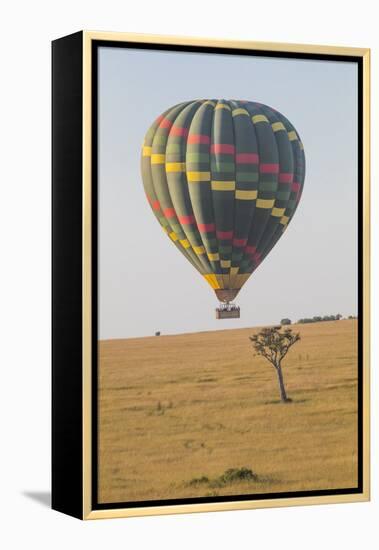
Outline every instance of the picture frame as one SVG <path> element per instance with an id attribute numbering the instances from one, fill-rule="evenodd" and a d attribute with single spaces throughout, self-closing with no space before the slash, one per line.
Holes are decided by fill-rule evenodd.
<path id="1" fill-rule="evenodd" d="M 93 519 L 166 514 L 367 501 L 370 493 L 369 438 L 370 405 L 369 394 L 369 322 L 370 316 L 369 263 L 370 229 L 369 213 L 370 145 L 370 49 L 364 48 L 234 41 L 90 31 L 82 31 L 53 41 L 52 46 L 52 209 L 53 216 L 52 363 L 52 508 L 80 519 Z M 356 265 L 357 328 L 355 332 L 357 355 L 354 374 L 354 410 L 350 411 L 356 444 L 354 468 L 350 464 L 351 457 L 345 460 L 354 471 L 355 484 L 311 489 L 286 490 L 245 493 L 225 493 L 215 494 L 227 469 L 220 468 L 218 482 L 210 480 L 200 471 L 174 487 L 178 495 L 169 497 L 162 491 L 162 498 L 141 496 L 117 501 L 99 500 L 101 477 L 99 473 L 99 428 L 103 409 L 99 405 L 99 270 L 101 266 L 99 256 L 99 148 L 105 123 L 99 126 L 99 101 L 105 87 L 100 79 L 99 56 L 100 49 L 147 53 L 145 70 L 153 65 L 148 53 L 184 56 L 206 56 L 214 64 L 216 57 L 221 64 L 236 58 L 264 60 L 314 62 L 350 65 L 356 72 L 356 135 L 352 136 L 357 169 L 355 181 L 357 220 L 350 222 L 357 234 Z M 128 72 L 126 66 L 125 79 L 129 78 L 138 92 L 139 73 Z M 199 497 L 199 485 L 198 479 L 206 479 L 207 488 Z M 160 419 L 162 409 L 171 407 L 158 400 L 156 405 Z M 168 72 L 164 76 L 168 88 L 176 79 Z M 191 482 L 197 492 L 195 496 L 187 496 Z M 142 465 L 147 458 L 140 454 L 136 461 Z M 118 59 L 116 75 L 123 71 Z M 108 449 L 102 464 L 112 456 Z M 244 90 L 244 99 L 249 100 L 249 91 Z M 172 104 L 168 98 L 166 108 Z"/>

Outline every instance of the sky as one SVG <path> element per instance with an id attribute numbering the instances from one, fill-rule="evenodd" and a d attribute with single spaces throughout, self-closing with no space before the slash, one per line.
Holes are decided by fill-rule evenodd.
<path id="1" fill-rule="evenodd" d="M 357 313 L 357 69 L 355 63 L 156 51 L 103 47 L 99 51 L 98 92 L 99 148 L 99 339 L 123 338 L 153 335 L 157 331 L 167 334 L 267 325 L 288 317 L 294 321 L 302 317 L 339 313 L 346 315 Z M 241 290 L 236 300 L 242 311 L 240 320 L 216 320 L 214 309 L 219 305 L 212 289 L 175 247 L 161 229 L 146 200 L 140 172 L 140 153 L 145 133 L 157 116 L 170 107 L 182 101 L 208 98 L 253 100 L 274 107 L 290 120 L 301 136 L 306 156 L 306 178 L 301 202 L 286 232 Z"/>

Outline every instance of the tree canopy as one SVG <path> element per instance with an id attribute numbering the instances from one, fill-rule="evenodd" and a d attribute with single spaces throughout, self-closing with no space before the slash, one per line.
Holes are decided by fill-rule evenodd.
<path id="1" fill-rule="evenodd" d="M 267 327 L 269 328 L 264 328 L 257 334 L 250 337 L 250 339 L 257 354 L 264 357 L 276 367 L 279 365 L 286 355 L 291 346 L 296 342 L 300 340 L 300 333 L 293 333 L 292 329 L 288 328 L 281 331 L 281 327 Z"/>

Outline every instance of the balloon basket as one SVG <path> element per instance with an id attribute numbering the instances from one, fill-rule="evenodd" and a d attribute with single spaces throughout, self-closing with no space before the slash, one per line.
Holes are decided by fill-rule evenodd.
<path id="1" fill-rule="evenodd" d="M 216 319 L 231 319 L 240 318 L 240 307 L 232 303 L 220 303 L 220 306 L 215 310 L 216 312 Z"/>

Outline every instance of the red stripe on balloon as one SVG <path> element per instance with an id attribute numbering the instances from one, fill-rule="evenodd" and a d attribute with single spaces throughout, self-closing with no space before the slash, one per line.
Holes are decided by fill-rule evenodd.
<path id="1" fill-rule="evenodd" d="M 228 232 L 220 231 L 216 231 L 216 237 L 222 240 L 228 240 L 233 238 L 233 231 L 226 231 Z"/>
<path id="2" fill-rule="evenodd" d="M 259 155 L 256 153 L 238 153 L 236 156 L 236 163 L 239 164 L 258 164 L 259 162 Z"/>
<path id="3" fill-rule="evenodd" d="M 180 127 L 173 125 L 170 131 L 170 135 L 177 136 L 187 136 L 189 132 L 188 128 L 186 128 Z"/>
<path id="4" fill-rule="evenodd" d="M 300 183 L 297 182 L 293 182 L 291 187 L 291 191 L 295 191 L 297 192 L 299 191 L 301 186 Z"/>
<path id="5" fill-rule="evenodd" d="M 254 246 L 247 246 L 245 250 L 248 254 L 254 254 L 256 251 L 256 247 Z"/>
<path id="6" fill-rule="evenodd" d="M 152 208 L 155 210 L 160 210 L 160 204 L 158 200 L 154 200 L 156 201 L 151 201 Z"/>
<path id="7" fill-rule="evenodd" d="M 235 150 L 235 146 L 230 144 L 212 144 L 211 149 L 211 153 L 230 154 L 234 154 Z"/>
<path id="8" fill-rule="evenodd" d="M 200 232 L 211 232 L 215 230 L 215 224 L 213 223 L 209 223 L 211 224 L 198 224 L 198 228 Z"/>
<path id="9" fill-rule="evenodd" d="M 162 119 L 159 125 L 160 128 L 171 128 L 173 124 L 171 121 L 164 117 L 162 117 Z"/>
<path id="10" fill-rule="evenodd" d="M 193 215 L 189 215 L 187 216 L 179 216 L 178 218 L 180 223 L 184 225 L 190 225 L 195 223 L 195 218 Z"/>
<path id="11" fill-rule="evenodd" d="M 279 173 L 279 183 L 291 183 L 293 179 L 293 173 Z"/>
<path id="12" fill-rule="evenodd" d="M 274 174 L 279 173 L 279 164 L 275 163 L 276 164 L 263 163 L 261 164 L 260 165 L 260 172 L 263 173 L 269 173 Z"/>
<path id="13" fill-rule="evenodd" d="M 190 134 L 188 138 L 188 143 L 191 144 L 209 144 L 210 142 L 210 138 L 208 135 L 198 134 Z"/>
<path id="14" fill-rule="evenodd" d="M 245 246 L 247 242 L 247 238 L 243 239 L 238 239 L 234 238 L 233 241 L 233 246 L 239 247 L 243 247 Z"/>
<path id="15" fill-rule="evenodd" d="M 164 216 L 169 219 L 174 217 L 176 216 L 176 212 L 175 212 L 174 208 L 166 208 L 163 212 Z"/>

